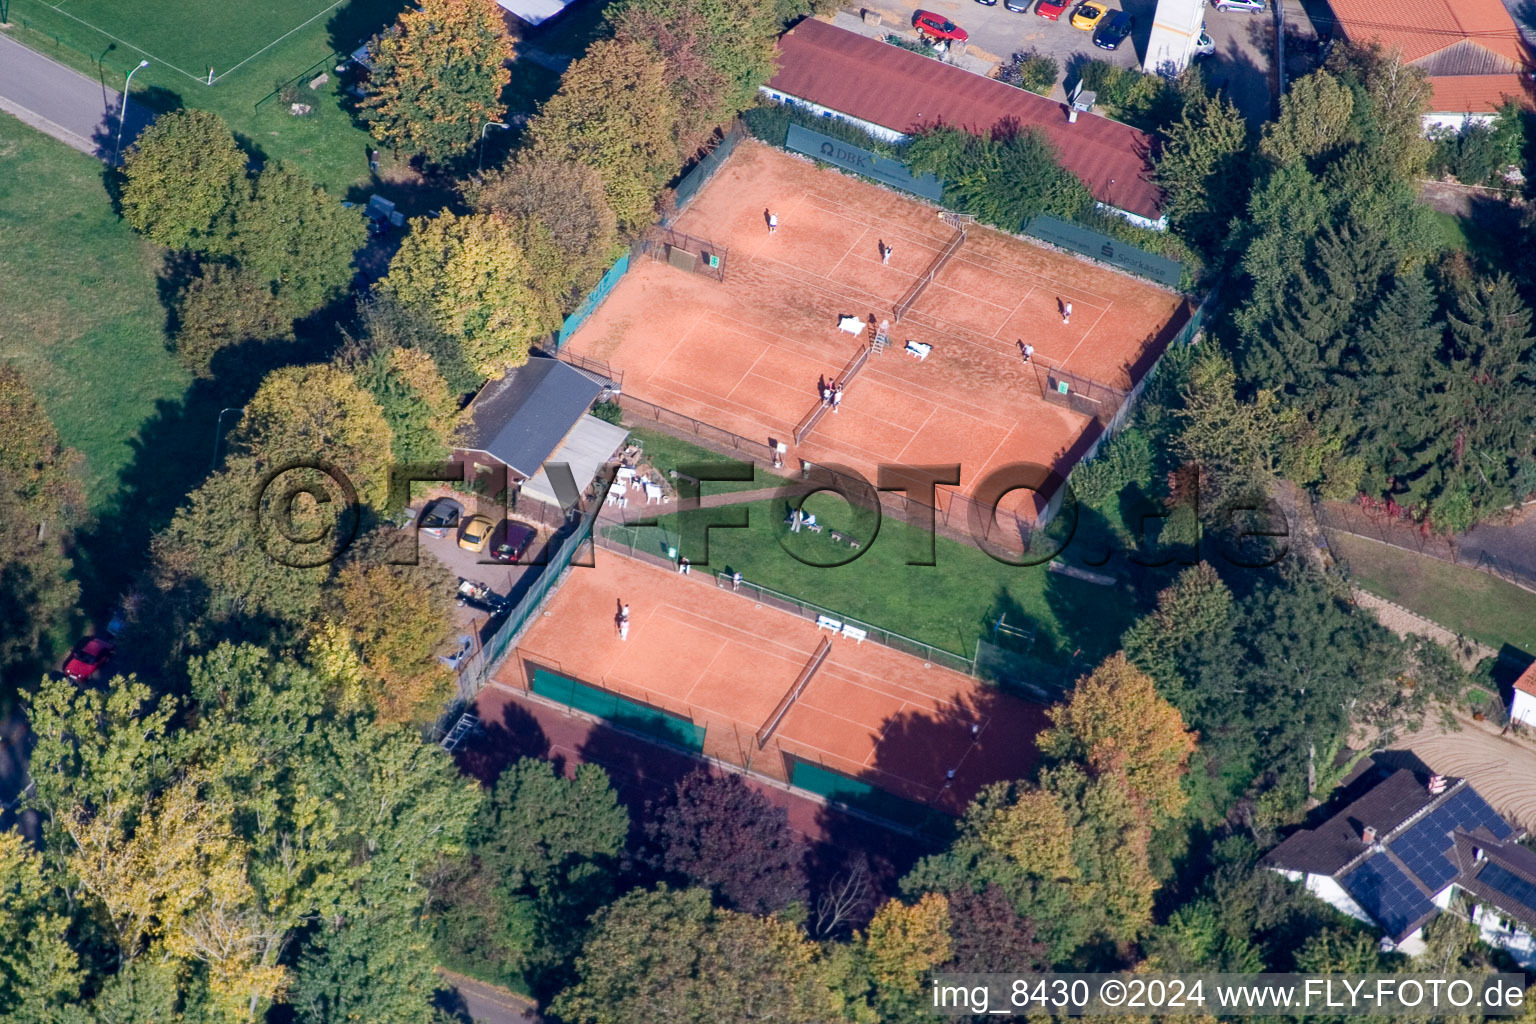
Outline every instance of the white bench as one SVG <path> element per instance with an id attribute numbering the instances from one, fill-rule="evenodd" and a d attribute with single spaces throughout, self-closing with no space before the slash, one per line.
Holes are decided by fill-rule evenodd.
<path id="1" fill-rule="evenodd" d="M 846 638 L 853 639 L 856 641 L 856 645 L 862 643 L 867 637 L 867 630 L 856 627 L 850 624 L 846 624 L 841 627 L 841 635 Z"/>
<path id="2" fill-rule="evenodd" d="M 838 330 L 856 336 L 861 335 L 867 323 L 861 318 L 856 317 L 849 316 L 840 318 Z"/>
<path id="3" fill-rule="evenodd" d="M 844 628 L 843 623 L 824 615 L 819 615 L 817 619 L 817 624 L 819 629 L 826 628 L 836 633 Z"/>
<path id="4" fill-rule="evenodd" d="M 910 340 L 906 342 L 905 351 L 911 356 L 921 361 L 925 360 L 931 351 L 931 344 L 914 342 Z"/>

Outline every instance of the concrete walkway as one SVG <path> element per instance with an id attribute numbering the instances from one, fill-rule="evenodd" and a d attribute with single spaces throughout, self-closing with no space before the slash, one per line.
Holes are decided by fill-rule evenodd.
<path id="1" fill-rule="evenodd" d="M 118 129 L 117 115 L 122 96 L 98 81 L 45 57 L 0 33 L 0 110 L 82 152 L 110 161 Z M 152 113 L 141 104 L 131 102 L 121 144 L 126 148 L 153 118 Z"/>

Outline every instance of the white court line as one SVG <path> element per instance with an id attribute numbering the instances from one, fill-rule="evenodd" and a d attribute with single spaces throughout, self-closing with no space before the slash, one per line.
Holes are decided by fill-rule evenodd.
<path id="1" fill-rule="evenodd" d="M 260 49 L 221 74 L 215 75 L 212 81 L 215 83 L 230 74 L 295 33 L 304 28 L 314 21 L 330 12 L 348 0 L 335 0 L 337 1 Z"/>

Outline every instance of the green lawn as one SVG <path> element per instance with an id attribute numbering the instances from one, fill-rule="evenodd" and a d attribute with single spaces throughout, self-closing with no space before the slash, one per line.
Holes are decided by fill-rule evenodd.
<path id="1" fill-rule="evenodd" d="M 0 357 L 20 366 L 39 393 L 64 442 L 85 454 L 84 481 L 94 510 L 100 511 L 114 503 L 119 475 L 134 457 L 139 426 L 156 414 L 158 403 L 180 398 L 190 379 L 166 347 L 165 314 L 156 291 L 160 254 L 115 215 L 102 183 L 102 164 L 0 114 L 0 309 Z"/>
<path id="2" fill-rule="evenodd" d="M 855 516 L 840 497 L 816 494 L 805 505 L 825 527 L 821 533 L 790 534 L 784 524 L 786 503 L 775 501 L 701 511 L 663 518 L 656 527 L 613 528 L 639 549 L 658 554 L 677 544 L 701 571 L 739 571 L 749 581 L 969 658 L 1002 613 L 1013 624 L 1036 633 L 1028 654 L 1057 666 L 1086 669 L 1117 648 L 1120 636 L 1139 613 L 1135 599 L 1123 590 L 1098 586 L 1045 570 L 1044 566 L 1016 567 L 999 563 L 977 548 L 941 537 L 934 540 L 933 565 L 908 565 L 927 558 L 927 538 L 921 531 L 887 518 L 875 533 L 868 512 Z M 718 528 L 708 531 L 706 567 L 702 525 L 745 514 L 749 524 L 745 529 Z M 832 567 L 854 552 L 829 537 L 834 528 L 863 540 L 855 561 Z"/>
<path id="3" fill-rule="evenodd" d="M 1352 577 L 1366 590 L 1401 605 L 1445 627 L 1498 649 L 1508 645 L 1536 655 L 1536 595 L 1485 573 L 1368 539 L 1334 531 L 1328 539 L 1335 554 L 1347 561 Z"/>
<path id="4" fill-rule="evenodd" d="M 629 433 L 632 440 L 642 445 L 646 460 L 665 475 L 679 466 L 704 464 L 709 465 L 732 465 L 732 460 L 728 457 L 662 432 L 644 428 L 632 428 Z M 737 492 L 772 487 L 781 482 L 779 478 L 757 469 L 752 480 L 738 481 L 709 481 L 703 485 L 703 495 Z M 752 466 L 751 461 L 742 461 L 735 464 Z"/>
<path id="5" fill-rule="evenodd" d="M 265 0 L 270 10 L 189 0 L 161 0 L 149 5 L 125 5 L 116 0 L 90 0 L 91 9 L 131 11 L 135 30 L 119 45 L 94 28 L 81 25 L 64 14 L 84 10 L 71 2 L 58 9 L 42 0 L 11 0 L 12 35 L 19 41 L 114 88 L 121 88 L 127 70 L 139 61 L 138 46 L 177 67 L 156 61 L 133 76 L 133 100 L 161 111 L 191 106 L 219 113 L 246 142 L 266 158 L 291 160 L 338 197 L 365 198 L 378 187 L 369 170 L 368 155 L 375 144 L 350 111 L 334 70 L 337 55 L 350 52 L 395 19 L 405 0 L 348 0 L 304 25 L 304 17 L 326 9 L 325 0 Z M 558 75 L 530 64 L 518 63 L 503 98 L 512 113 L 530 113 L 558 86 Z M 256 54 L 210 86 L 176 69 L 206 75 L 210 55 L 221 48 L 231 53 Z M 278 91 L 288 84 L 297 87 L 298 99 L 314 108 L 308 116 L 293 117 Z M 312 92 L 307 82 L 324 72 L 331 80 Z M 202 37 L 229 39 L 218 43 L 202 43 Z M 149 8 L 157 13 L 151 20 L 142 16 Z M 183 18 L 183 6 L 198 12 Z M 386 187 L 378 190 L 402 200 Z"/>

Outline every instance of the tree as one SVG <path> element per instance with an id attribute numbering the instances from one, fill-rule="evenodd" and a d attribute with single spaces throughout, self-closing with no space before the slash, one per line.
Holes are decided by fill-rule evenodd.
<path id="1" fill-rule="evenodd" d="M 1179 456 L 1196 467 L 1209 484 L 1201 501 L 1215 507 L 1253 487 L 1271 469 L 1280 430 L 1274 395 L 1261 390 L 1250 403 L 1238 398 L 1237 376 L 1230 360 L 1220 350 L 1201 354 L 1193 365 L 1183 396 L 1180 429 L 1172 444 Z"/>
<path id="2" fill-rule="evenodd" d="M 966 973 L 1025 972 L 1048 969 L 1050 965 L 1046 948 L 1036 937 L 1036 927 L 1030 919 L 1019 914 L 1000 887 L 991 883 L 978 892 L 966 887 L 947 893 L 951 942 L 951 956 L 945 965 L 945 970 Z"/>
<path id="3" fill-rule="evenodd" d="M 687 879 L 692 884 L 708 887 L 729 907 L 756 913 L 770 913 L 807 899 L 803 846 L 788 827 L 787 813 L 748 785 L 739 775 L 699 769 L 680 780 L 668 795 L 654 805 L 648 802 L 646 835 L 650 845 L 642 855 L 654 869 Z"/>
<path id="4" fill-rule="evenodd" d="M 421 565 L 389 564 L 384 558 L 384 546 L 375 539 L 356 546 L 330 586 L 330 615 L 356 649 L 364 676 L 363 692 L 383 723 L 419 722 L 433 718 L 448 699 L 453 686 L 453 675 L 436 657 L 455 632 L 452 596 L 455 577 L 433 560 Z"/>
<path id="5" fill-rule="evenodd" d="M 1266 127 L 1260 152 L 1281 163 L 1290 163 L 1320 157 L 1349 141 L 1356 99 L 1348 86 L 1326 70 L 1320 70 L 1296 80 L 1282 101 L 1280 118 Z"/>
<path id="6" fill-rule="evenodd" d="M 952 952 L 949 905 L 945 896 L 928 892 L 911 905 L 890 899 L 878 910 L 862 938 L 863 950 L 872 982 L 874 1002 L 883 1020 L 904 1018 L 921 1010 L 926 974 L 950 959 Z"/>
<path id="7" fill-rule="evenodd" d="M 444 330 L 437 322 L 432 310 L 408 306 L 393 296 L 376 292 L 358 303 L 359 335 L 350 337 L 340 357 L 345 364 L 359 366 L 380 353 L 387 353 L 396 348 L 418 350 L 430 356 L 455 400 L 478 389 L 485 378 L 467 361 L 462 340 Z"/>
<path id="8" fill-rule="evenodd" d="M 391 451 L 399 463 L 419 463 L 445 461 L 449 454 L 449 438 L 458 405 L 432 356 L 423 349 L 393 348 L 378 351 L 353 370 L 357 381 L 374 398 L 391 432 Z"/>
<path id="9" fill-rule="evenodd" d="M 668 87 L 666 67 L 654 48 L 647 43 L 600 40 L 566 70 L 559 89 L 527 127 L 533 153 L 550 160 L 581 162 L 602 176 L 607 201 L 624 231 L 637 232 L 651 223 L 661 189 L 676 171 L 679 157 L 677 134 L 678 112 Z"/>
<path id="10" fill-rule="evenodd" d="M 390 433 L 376 402 L 347 372 L 328 363 L 277 369 L 266 377 L 246 406 L 232 441 L 231 450 L 250 456 L 265 467 L 275 468 L 291 462 L 320 460 L 339 467 L 348 475 L 360 498 L 374 508 L 384 508 L 391 458 Z"/>
<path id="11" fill-rule="evenodd" d="M 337 926 L 326 925 L 307 943 L 295 969 L 289 1000 L 302 1024 L 330 1024 L 337 1021 L 357 1021 L 369 1024 L 431 1024 L 435 1017 L 431 998 L 440 984 L 433 965 L 428 938 L 420 926 L 402 913 L 375 912 Z"/>
<path id="12" fill-rule="evenodd" d="M 1208 257 L 1216 254 L 1225 242 L 1232 219 L 1239 216 L 1247 199 L 1252 177 L 1248 155 L 1248 126 L 1236 107 L 1221 95 L 1210 95 L 1201 90 L 1187 100 L 1178 121 L 1169 127 L 1157 161 L 1156 179 L 1167 195 L 1164 209 L 1176 231 Z"/>
<path id="13" fill-rule="evenodd" d="M 552 1011 L 569 1024 L 644 1024 L 660 1019 L 685 1024 L 717 1024 L 721 1021 L 766 1020 L 823 1020 L 831 1017 L 838 1005 L 822 969 L 818 948 L 788 922 L 715 909 L 704 890 L 675 891 L 664 887 L 656 891 L 636 890 L 595 914 L 592 931 L 576 961 L 576 981 L 553 1001 Z"/>
<path id="14" fill-rule="evenodd" d="M 1182 712 L 1187 721 L 1198 722 L 1206 709 L 1198 694 L 1186 684 L 1183 672 L 1194 663 L 1204 651 L 1223 648 L 1222 639 L 1232 637 L 1233 594 L 1209 563 L 1201 562 L 1182 571 L 1170 586 L 1158 594 L 1156 609 L 1136 622 L 1125 634 L 1122 643 L 1129 662 L 1155 680 L 1158 692 Z"/>
<path id="15" fill-rule="evenodd" d="M 505 222 L 483 215 L 457 216 L 446 210 L 437 217 L 411 220 L 411 230 L 391 261 L 388 275 L 378 284 L 377 291 L 426 316 L 444 333 L 460 341 L 466 359 L 483 376 L 500 377 L 508 367 L 525 363 L 532 338 L 558 324 L 558 313 L 533 285 L 529 262 Z"/>
<path id="16" fill-rule="evenodd" d="M 72 450 L 64 448 L 51 421 L 18 369 L 0 362 L 0 678 L 9 678 L 11 672 L 47 653 L 46 634 L 68 614 L 78 598 L 78 586 L 69 577 L 70 563 L 63 546 L 72 527 L 84 516 L 85 499 L 74 472 L 80 456 Z"/>
<path id="17" fill-rule="evenodd" d="M 524 758 L 501 776 L 471 837 L 472 870 L 437 896 L 444 909 L 438 921 L 438 946 L 455 962 L 488 964 L 503 974 L 546 981 L 547 973 L 566 963 L 578 948 L 589 916 L 612 899 L 630 821 L 601 767 L 578 765 L 574 777 L 566 780 L 548 761 Z"/>
<path id="18" fill-rule="evenodd" d="M 755 102 L 759 87 L 767 83 L 775 71 L 775 43 L 781 22 L 773 0 L 625 0 L 607 15 L 618 41 L 655 47 L 662 56 L 679 120 L 679 147 L 685 157 L 702 147 L 714 131 Z"/>
<path id="19" fill-rule="evenodd" d="M 121 212 L 129 224 L 166 248 L 221 253 L 228 251 L 232 208 L 248 195 L 247 159 L 227 125 L 217 114 L 189 108 L 158 117 L 124 156 Z"/>
<path id="20" fill-rule="evenodd" d="M 1050 142 L 1034 129 L 1002 131 L 986 138 L 958 128 L 938 126 L 914 138 L 906 148 L 906 160 L 913 171 L 934 173 L 945 181 L 945 205 L 1009 232 L 1017 231 L 1027 218 L 1042 213 L 1071 217 L 1093 200 L 1086 186 L 1074 174 L 1062 167 Z"/>
<path id="21" fill-rule="evenodd" d="M 255 180 L 252 197 L 235 208 L 230 253 L 247 273 L 272 282 L 277 296 L 295 316 L 302 316 L 345 293 L 353 278 L 352 256 L 366 242 L 366 226 L 358 210 L 345 208 L 295 168 L 281 162 L 268 163 Z"/>
<path id="22" fill-rule="evenodd" d="M 603 177 L 593 168 L 570 160 L 549 159 L 521 151 L 507 167 L 493 171 L 466 189 L 466 196 L 477 212 L 497 216 L 516 226 L 517 239 L 529 257 L 534 279 L 564 309 L 591 286 L 617 255 L 617 221 L 605 198 Z"/>
<path id="23" fill-rule="evenodd" d="M 465 153 L 477 144 L 485 123 L 506 119 L 500 96 L 511 79 L 506 64 L 514 55 L 500 10 L 489 0 L 423 0 L 419 8 L 403 11 L 394 27 L 371 42 L 372 68 L 369 79 L 370 94 L 362 103 L 362 115 L 376 139 L 397 149 L 421 153 L 431 161 L 441 163 Z"/>
<path id="24" fill-rule="evenodd" d="M 257 275 L 241 269 L 215 263 L 207 265 L 199 276 L 193 279 L 178 297 L 175 308 L 177 324 L 174 345 L 177 356 L 188 369 L 200 376 L 211 376 L 214 359 L 226 349 L 248 342 L 260 343 L 292 341 L 293 335 L 293 315 L 274 294 L 270 284 Z"/>
<path id="25" fill-rule="evenodd" d="M 1122 654 L 1116 654 L 1075 685 L 1069 700 L 1050 709 L 1053 727 L 1036 738 L 1042 751 L 1055 758 L 1074 760 L 1089 767 L 1096 775 L 1123 774 L 1128 794 L 1152 824 L 1164 824 L 1181 814 L 1186 798 L 1181 784 L 1196 742 L 1176 708 L 1156 693 L 1151 678 L 1131 665 Z"/>
<path id="26" fill-rule="evenodd" d="M 59 1008 L 77 1000 L 81 975 L 76 954 L 67 941 L 69 920 L 62 912 L 62 901 L 56 901 L 56 888 L 40 857 L 17 831 L 0 832 L 0 933 L 10 937 L 0 948 L 0 1013 L 6 1020 L 48 1022 L 60 1020 Z"/>

